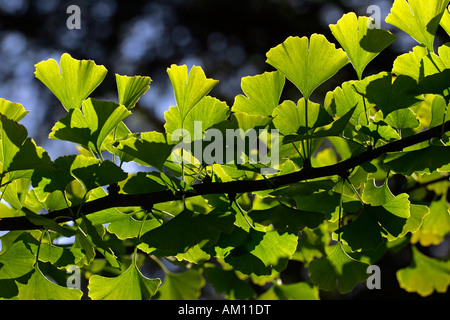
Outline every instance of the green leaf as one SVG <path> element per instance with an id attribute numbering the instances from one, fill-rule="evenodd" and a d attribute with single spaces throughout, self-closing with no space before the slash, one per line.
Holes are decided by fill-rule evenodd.
<path id="1" fill-rule="evenodd" d="M 448 109 L 447 103 L 443 97 L 437 95 L 433 98 L 432 103 L 432 119 L 429 125 L 430 128 L 432 128 L 442 124 L 443 123 L 450 120 L 450 112 L 447 111 Z"/>
<path id="2" fill-rule="evenodd" d="M 280 133 L 284 135 L 293 134 L 306 134 L 310 128 L 312 129 L 329 124 L 333 121 L 332 117 L 325 111 L 325 109 L 318 104 L 302 98 L 298 101 L 297 107 L 292 101 L 287 100 L 275 108 L 272 114 L 274 127 L 278 129 Z M 308 115 L 308 119 L 304 118 L 306 113 Z M 308 108 L 308 112 L 306 112 L 305 108 Z"/>
<path id="3" fill-rule="evenodd" d="M 176 141 L 171 141 L 171 135 L 168 135 L 154 131 L 146 132 L 141 133 L 140 137 L 131 136 L 124 140 L 120 141 L 118 148 L 118 150 L 135 158 L 134 161 L 147 166 L 152 166 L 161 171 L 162 171 L 163 166 L 175 146 Z"/>
<path id="4" fill-rule="evenodd" d="M 199 298 L 201 293 L 201 288 L 203 288 L 205 284 L 205 281 L 201 274 L 201 271 L 192 269 L 185 272 L 179 273 L 166 273 L 165 279 L 158 292 L 157 300 L 195 300 Z"/>
<path id="5" fill-rule="evenodd" d="M 443 14 L 450 0 L 431 0 L 427 1 L 417 0 L 395 0 L 390 13 L 386 18 L 386 22 L 401 29 L 413 37 L 415 40 L 424 45 L 432 52 L 434 51 L 433 45 L 436 32 Z"/>
<path id="6" fill-rule="evenodd" d="M 384 198 L 383 191 L 377 191 L 378 195 L 371 199 L 373 202 L 380 203 L 387 200 L 385 204 L 378 206 L 365 205 L 359 217 L 336 232 L 342 232 L 342 238 L 348 243 L 352 250 L 365 249 L 375 250 L 378 246 L 384 242 L 384 236 L 390 241 L 397 239 L 404 230 L 407 220 L 410 216 L 410 204 L 407 194 L 401 194 L 389 200 Z"/>
<path id="7" fill-rule="evenodd" d="M 167 71 L 174 90 L 175 98 L 180 114 L 181 123 L 184 123 L 186 116 L 195 105 L 205 96 L 206 96 L 219 81 L 211 79 L 206 78 L 205 74 L 201 67 L 193 66 L 190 71 L 188 77 L 188 70 L 186 65 L 178 66 L 173 64 Z"/>
<path id="8" fill-rule="evenodd" d="M 139 246 L 140 249 L 148 253 L 159 256 L 174 255 L 180 253 L 184 253 L 190 248 L 198 244 L 201 248 L 210 246 L 218 240 L 222 232 L 231 232 L 234 221 L 234 216 L 229 212 L 220 212 L 216 210 L 206 214 L 197 213 L 189 210 L 185 210 L 169 221 L 161 226 L 151 230 L 139 238 L 142 242 Z"/>
<path id="9" fill-rule="evenodd" d="M 90 278 L 88 287 L 89 291 L 89 297 L 95 300 L 148 300 L 155 294 L 158 289 L 158 287 L 161 283 L 161 279 L 150 279 L 144 276 L 133 262 L 128 269 L 119 276 L 112 278 L 95 275 Z"/>
<path id="10" fill-rule="evenodd" d="M 36 259 L 35 255 L 31 251 L 27 245 L 22 241 L 18 241 L 9 247 L 0 257 L 0 279 L 11 279 L 18 278 L 24 275 L 33 270 Z"/>
<path id="11" fill-rule="evenodd" d="M 390 190 L 387 183 L 387 179 L 381 187 L 377 187 L 375 183 L 375 179 L 371 179 L 366 181 L 363 193 L 362 194 L 362 198 L 365 203 L 375 206 L 381 206 L 385 204 L 395 198 L 395 197 Z"/>
<path id="12" fill-rule="evenodd" d="M 35 76 L 49 88 L 59 100 L 66 110 L 80 108 L 82 101 L 86 99 L 105 78 L 107 71 L 105 67 L 96 65 L 94 61 L 90 60 L 79 60 L 72 58 L 69 54 L 65 53 L 61 57 L 59 67 L 57 62 L 53 59 L 41 62 L 35 65 L 36 71 Z"/>
<path id="13" fill-rule="evenodd" d="M 418 94 L 411 93 L 412 90 L 416 88 L 417 84 L 415 80 L 407 76 L 400 75 L 394 80 L 391 73 L 382 72 L 380 73 L 366 78 L 364 82 L 356 82 L 355 87 L 357 91 L 380 109 L 385 117 L 390 113 L 397 110 L 409 107 L 420 101 L 416 96 Z"/>
<path id="14" fill-rule="evenodd" d="M 435 292 L 445 293 L 450 283 L 450 260 L 439 260 L 428 257 L 419 252 L 419 250 L 414 246 L 412 246 L 412 264 L 406 268 L 398 270 L 396 274 L 400 287 L 409 292 L 415 292 L 423 297 L 428 296 Z"/>
<path id="15" fill-rule="evenodd" d="M 124 105 L 128 109 L 132 109 L 136 104 L 142 95 L 144 95 L 149 88 L 152 81 L 151 77 L 143 76 L 132 76 L 132 77 L 115 74 L 116 79 L 118 94 L 118 101 L 120 105 Z"/>
<path id="16" fill-rule="evenodd" d="M 450 233 L 450 208 L 444 196 L 440 201 L 433 201 L 429 207 L 429 214 L 423 218 L 423 223 L 420 227 L 420 229 L 413 233 L 411 240 L 412 243 L 416 243 L 419 242 L 422 246 L 437 245 L 441 243 L 444 239 L 446 235 Z"/>
<path id="17" fill-rule="evenodd" d="M 11 102 L 2 98 L 0 98 L 0 114 L 2 114 L 7 118 L 13 121 L 18 122 L 24 118 L 24 117 L 30 112 L 25 110 L 23 106 L 19 103 L 17 103 Z"/>
<path id="18" fill-rule="evenodd" d="M 118 259 L 112 250 L 108 245 L 104 238 L 106 233 L 105 229 L 103 225 L 98 225 L 94 226 L 89 219 L 84 217 L 79 225 L 79 229 L 78 235 L 85 234 L 87 239 L 90 243 L 99 253 L 103 255 L 108 262 L 115 268 L 120 268 L 120 265 Z"/>
<path id="19" fill-rule="evenodd" d="M 102 162 L 100 160 L 90 157 L 86 157 L 82 155 L 71 156 L 65 156 L 58 158 L 56 162 L 60 168 L 61 168 L 66 172 L 70 172 L 72 176 L 81 182 L 87 191 L 103 186 L 118 182 L 126 179 L 128 175 L 119 167 L 110 161 L 106 160 Z"/>
<path id="20" fill-rule="evenodd" d="M 358 80 L 362 78 L 363 71 L 370 61 L 374 59 L 377 55 L 395 41 L 397 37 L 388 31 L 376 28 L 369 28 L 369 24 L 371 24 L 373 19 L 363 16 L 357 17 L 355 13 L 351 12 L 346 14 L 334 25 L 330 25 L 330 28 L 333 34 L 347 54 L 358 76 Z"/>
<path id="21" fill-rule="evenodd" d="M 440 26 L 445 30 L 448 35 L 450 35 L 450 14 L 448 6 L 445 11 L 444 9 L 444 13 L 443 15 L 440 22 Z"/>
<path id="22" fill-rule="evenodd" d="M 318 285 L 320 289 L 329 291 L 334 290 L 337 284 L 339 292 L 343 294 L 352 291 L 357 282 L 365 281 L 368 277 L 366 270 L 369 265 L 353 259 L 345 252 L 340 243 L 337 244 L 333 251 L 329 256 L 314 260 L 310 262 L 308 269 L 312 281 Z"/>
<path id="23" fill-rule="evenodd" d="M 263 232 L 251 229 L 247 232 L 235 227 L 235 231 L 229 235 L 224 236 L 218 243 L 215 249 L 217 253 L 226 248 L 225 262 L 231 265 L 236 270 L 248 275 L 254 274 L 257 275 L 267 275 L 271 274 L 273 269 L 280 272 L 286 267 L 288 261 L 297 248 L 298 235 L 286 232 L 281 233 L 276 231 Z"/>
<path id="24" fill-rule="evenodd" d="M 419 45 L 414 47 L 412 51 L 408 53 L 399 56 L 395 59 L 392 71 L 392 74 L 409 76 L 410 77 L 418 82 L 422 76 L 421 72 L 422 60 L 427 54 L 427 48 L 423 45 Z"/>
<path id="25" fill-rule="evenodd" d="M 31 277 L 26 284 L 16 282 L 19 292 L 17 297 L 21 300 L 80 300 L 83 294 L 82 290 L 75 289 L 71 289 L 57 285 L 46 278 L 39 269 L 40 268 L 35 268 Z"/>
<path id="26" fill-rule="evenodd" d="M 171 107 L 164 114 L 166 122 L 164 126 L 166 133 L 173 134 L 178 129 L 184 128 L 190 135 L 191 141 L 203 139 L 202 133 L 214 125 L 226 120 L 228 118 L 230 111 L 226 103 L 212 97 L 206 96 L 200 100 L 190 112 L 186 116 L 183 124 L 179 108 L 175 107 Z"/>
<path id="27" fill-rule="evenodd" d="M 216 292 L 219 294 L 225 293 L 228 300 L 229 299 L 235 300 L 240 300 L 252 298 L 255 294 L 255 292 L 249 283 L 239 278 L 234 270 L 225 270 L 221 268 L 211 265 L 207 265 L 204 272 L 206 279 L 209 284 L 212 284 Z"/>
<path id="28" fill-rule="evenodd" d="M 274 284 L 274 286 L 264 293 L 259 296 L 258 299 L 265 300 L 319 300 L 319 289 L 315 286 L 309 283 L 305 282 L 300 282 L 292 284 L 284 284 L 282 285 Z"/>
<path id="29" fill-rule="evenodd" d="M 450 163 L 450 154 L 449 147 L 430 145 L 430 146 L 417 150 L 398 153 L 400 156 L 385 162 L 385 165 L 393 171 L 399 174 L 410 175 L 415 172 L 429 173 L 449 163 Z"/>
<path id="30" fill-rule="evenodd" d="M 50 158 L 43 148 L 36 146 L 35 142 L 30 138 L 27 138 L 28 133 L 25 127 L 12 120 L 8 119 L 4 115 L 0 115 L 0 161 L 3 166 L 3 174 L 11 171 L 26 170 L 42 168 L 47 168 L 50 163 Z"/>
<path id="31" fill-rule="evenodd" d="M 290 135 L 285 136 L 283 140 L 283 144 L 291 143 L 292 142 L 299 141 L 312 138 L 319 138 L 337 136 L 341 136 L 346 127 L 355 111 L 356 107 L 353 107 L 345 114 L 341 117 L 337 119 L 332 123 L 330 127 L 326 129 L 318 130 L 310 134 Z"/>
<path id="32" fill-rule="evenodd" d="M 347 114 L 353 108 L 355 108 L 354 112 L 351 114 L 351 118 L 355 124 L 368 125 L 366 116 L 362 117 L 361 115 L 375 106 L 375 105 L 363 97 L 356 86 L 357 83 L 359 87 L 365 88 L 371 80 L 370 76 L 365 78 L 365 79 L 357 81 L 352 81 L 344 82 L 341 87 L 337 87 L 334 91 L 328 92 L 325 101 L 325 109 L 331 113 L 339 117 L 342 117 Z"/>
<path id="33" fill-rule="evenodd" d="M 113 221 L 110 222 L 107 228 L 109 232 L 114 234 L 120 239 L 125 239 L 134 238 L 138 237 L 140 233 L 143 234 L 159 226 L 160 226 L 160 222 L 154 219 L 146 220 L 145 222 L 138 220 L 134 219 L 131 214 L 120 214 L 120 217 L 115 217 Z"/>
<path id="34" fill-rule="evenodd" d="M 300 211 L 286 206 L 279 205 L 272 208 L 264 210 L 253 210 L 249 212 L 249 215 L 253 221 L 266 226 L 273 225 L 276 230 L 283 231 L 288 231 L 294 234 L 296 234 L 305 227 L 313 229 L 319 226 L 325 218 L 323 214 L 315 212 Z"/>
<path id="35" fill-rule="evenodd" d="M 336 49 L 334 44 L 330 43 L 323 35 L 313 34 L 309 39 L 306 37 L 289 37 L 281 44 L 270 50 L 267 54 L 267 62 L 286 76 L 302 93 L 305 99 L 309 99 L 312 92 L 321 84 L 330 78 L 349 62 L 346 53 L 341 49 Z"/>
<path id="36" fill-rule="evenodd" d="M 260 75 L 244 77 L 242 78 L 241 83 L 242 90 L 245 95 L 240 95 L 236 96 L 232 110 L 234 112 L 242 112 L 253 115 L 259 115 L 265 117 L 267 117 L 271 115 L 273 111 L 278 105 L 285 82 L 285 78 L 282 73 L 276 71 L 274 72 L 266 72 Z"/>
<path id="37" fill-rule="evenodd" d="M 82 111 L 79 109 L 70 110 L 67 115 L 58 121 L 52 129 L 49 138 L 70 141 L 79 144 L 87 149 L 91 149 L 100 154 L 102 150 L 102 145 L 104 141 L 113 129 L 124 119 L 132 113 L 127 110 L 125 106 L 119 105 L 113 102 L 102 101 L 89 98 L 83 102 Z"/>

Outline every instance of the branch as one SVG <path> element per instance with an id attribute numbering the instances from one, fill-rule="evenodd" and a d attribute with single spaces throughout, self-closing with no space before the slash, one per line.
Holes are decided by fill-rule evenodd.
<path id="1" fill-rule="evenodd" d="M 441 125 L 433 128 L 364 152 L 333 165 L 318 167 L 306 167 L 296 172 L 267 179 L 261 180 L 241 180 L 222 183 L 203 183 L 193 186 L 194 191 L 189 191 L 184 193 L 185 198 L 201 195 L 214 194 L 232 194 L 273 189 L 286 185 L 306 180 L 337 175 L 340 176 L 345 176 L 349 170 L 379 157 L 384 154 L 391 152 L 397 152 L 401 151 L 405 148 L 434 138 L 441 138 L 443 132 L 450 131 L 450 120 Z M 84 203 L 81 210 L 84 215 L 91 214 L 103 210 L 116 207 L 124 207 L 135 206 L 150 207 L 155 204 L 169 201 L 180 200 L 181 194 L 175 194 L 170 190 L 159 191 L 141 194 L 113 194 L 91 201 Z M 24 230 L 41 229 L 42 226 L 34 224 L 25 217 L 0 218 L 0 231 L 11 230 Z M 72 216 L 71 212 L 78 212 L 79 204 L 68 208 L 53 211 L 39 216 L 54 220 L 60 223 L 77 219 Z"/>

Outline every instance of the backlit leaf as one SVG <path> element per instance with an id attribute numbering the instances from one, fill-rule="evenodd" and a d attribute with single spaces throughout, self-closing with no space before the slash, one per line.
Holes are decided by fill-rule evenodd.
<path id="1" fill-rule="evenodd" d="M 368 265 L 353 259 L 343 250 L 342 246 L 339 242 L 330 255 L 310 262 L 308 269 L 311 278 L 314 283 L 318 284 L 319 288 L 329 291 L 334 290 L 337 286 L 340 293 L 346 293 L 352 291 L 352 290 L 358 282 L 364 281 L 368 278 L 368 274 L 366 272 Z"/>
<path id="2" fill-rule="evenodd" d="M 435 34 L 439 25 L 442 16 L 450 0 L 431 0 L 427 1 L 417 0 L 395 0 L 390 13 L 386 18 L 386 22 L 395 26 L 401 29 L 413 37 L 418 42 L 425 45 L 432 53 L 434 50 L 433 46 Z"/>
<path id="3" fill-rule="evenodd" d="M 358 79 L 362 79 L 362 75 L 365 68 L 371 60 L 373 60 L 377 55 L 391 44 L 397 37 L 388 31 L 377 28 L 369 28 L 372 19 L 364 16 L 357 17 L 355 13 L 351 12 L 351 13 L 346 14 L 334 25 L 330 25 L 330 28 L 334 36 L 344 49 L 357 73 Z"/>
<path id="4" fill-rule="evenodd" d="M 180 114 L 181 123 L 184 123 L 186 116 L 190 111 L 205 95 L 209 93 L 218 82 L 217 80 L 210 79 L 206 78 L 205 74 L 201 67 L 195 66 L 192 67 L 188 76 L 188 70 L 186 65 L 178 66 L 173 64 L 167 71 L 174 90 L 175 98 Z"/>
<path id="5" fill-rule="evenodd" d="M 199 270 L 191 270 L 180 273 L 170 273 L 166 274 L 164 282 L 158 291 L 157 300 L 194 300 L 198 299 L 201 293 L 201 288 L 203 288 L 205 284 L 205 281 Z"/>
<path id="6" fill-rule="evenodd" d="M 442 293 L 446 292 L 447 288 L 450 284 L 450 260 L 439 260 L 428 257 L 419 252 L 419 250 L 414 246 L 412 246 L 412 261 L 411 265 L 403 269 L 398 270 L 396 274 L 399 283 L 402 288 L 409 292 L 415 292 L 423 297 L 431 295 L 434 291 Z"/>
<path id="7" fill-rule="evenodd" d="M 52 129 L 49 138 L 70 141 L 79 144 L 87 149 L 91 149 L 99 154 L 102 150 L 102 144 L 112 130 L 124 119 L 131 114 L 124 106 L 111 102 L 97 100 L 89 98 L 83 102 L 82 111 L 79 109 L 70 110 L 67 115 L 58 121 Z"/>
<path id="8" fill-rule="evenodd" d="M 36 71 L 35 76 L 47 86 L 55 95 L 66 109 L 80 108 L 82 101 L 86 99 L 105 78 L 107 71 L 105 67 L 96 65 L 94 61 L 90 60 L 79 60 L 72 58 L 69 54 L 65 53 L 61 56 L 60 65 L 53 59 L 43 61 L 35 65 Z"/>
<path id="9" fill-rule="evenodd" d="M 116 74 L 116 79 L 118 94 L 118 101 L 120 105 L 124 105 L 128 110 L 134 107 L 142 95 L 150 88 L 151 78 L 144 76 L 134 76 L 132 77 Z"/>
<path id="10" fill-rule="evenodd" d="M 21 283 L 16 282 L 18 289 L 18 298 L 21 300 L 80 300 L 83 294 L 82 290 L 76 289 L 72 289 L 60 286 L 52 282 L 43 275 L 39 268 L 35 268 L 31 277 L 25 285 Z"/>
<path id="11" fill-rule="evenodd" d="M 156 292 L 161 283 L 161 279 L 150 279 L 144 276 L 133 262 L 128 269 L 119 276 L 115 277 L 106 277 L 95 275 L 90 278 L 88 287 L 89 291 L 89 297 L 95 300 L 149 300 Z"/>
<path id="12" fill-rule="evenodd" d="M 265 72 L 264 74 L 253 76 L 243 77 L 241 81 L 241 86 L 245 95 L 236 95 L 232 110 L 234 112 L 243 112 L 255 115 L 260 115 L 266 117 L 271 115 L 273 111 L 278 105 L 285 82 L 285 79 L 282 73 L 277 71 L 275 72 Z"/>
<path id="13" fill-rule="evenodd" d="M 281 44 L 270 50 L 267 54 L 267 63 L 273 66 L 285 75 L 302 93 L 307 100 L 313 91 L 321 84 L 330 78 L 349 62 L 346 53 L 341 49 L 336 49 L 335 45 L 329 42 L 323 35 L 313 34 L 310 38 L 304 37 L 300 38 L 296 37 L 289 37 Z"/>

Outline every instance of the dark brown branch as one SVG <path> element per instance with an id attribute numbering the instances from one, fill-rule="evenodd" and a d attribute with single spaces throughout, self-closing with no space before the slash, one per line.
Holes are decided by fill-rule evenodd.
<path id="1" fill-rule="evenodd" d="M 241 180 L 222 183 L 203 183 L 193 186 L 194 191 L 184 193 L 185 198 L 199 195 L 214 194 L 224 194 L 239 193 L 275 189 L 282 186 L 310 179 L 332 176 L 344 176 L 352 169 L 367 162 L 374 160 L 386 153 L 402 151 L 404 148 L 435 138 L 440 138 L 442 133 L 450 130 L 450 120 L 442 125 L 387 144 L 380 147 L 368 150 L 348 159 L 333 165 L 318 167 L 312 167 L 304 168 L 296 172 L 263 180 Z M 110 208 L 135 206 L 150 207 L 154 204 L 176 200 L 180 200 L 180 194 L 175 194 L 169 190 L 141 194 L 112 194 L 102 198 L 87 202 L 82 207 L 82 213 L 86 215 Z M 22 230 L 39 229 L 43 226 L 36 225 L 31 222 L 25 217 L 0 218 L 0 230 Z M 41 216 L 51 219 L 55 219 L 58 223 L 73 220 L 71 212 L 77 212 L 79 207 L 74 205 L 74 207 L 52 211 Z"/>

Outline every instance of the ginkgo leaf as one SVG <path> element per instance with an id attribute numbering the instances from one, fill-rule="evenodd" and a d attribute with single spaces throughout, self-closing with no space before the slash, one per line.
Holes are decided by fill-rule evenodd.
<path id="1" fill-rule="evenodd" d="M 444 9 L 444 12 L 440 22 L 440 26 L 450 35 L 450 12 L 448 6 L 445 11 Z"/>
<path id="2" fill-rule="evenodd" d="M 18 278 L 26 274 L 32 270 L 36 261 L 36 257 L 35 256 L 27 245 L 22 241 L 17 241 L 8 248 L 0 257 L 0 279 L 11 279 Z"/>
<path id="3" fill-rule="evenodd" d="M 274 284 L 274 286 L 259 296 L 258 295 L 258 299 L 265 300 L 319 300 L 319 291 L 318 287 L 306 282 L 298 282 L 298 283 L 278 285 L 279 284 Z"/>
<path id="4" fill-rule="evenodd" d="M 278 129 L 280 133 L 284 135 L 293 134 L 307 134 L 308 129 L 315 128 L 326 125 L 332 122 L 333 118 L 325 111 L 325 109 L 318 104 L 301 98 L 296 106 L 294 102 L 287 100 L 283 102 L 283 103 L 276 107 L 272 114 L 274 126 Z M 304 118 L 306 113 L 308 115 L 308 119 Z M 308 113 L 304 112 L 306 108 L 308 108 Z"/>
<path id="5" fill-rule="evenodd" d="M 59 100 L 66 110 L 76 108 L 80 108 L 82 101 L 86 99 L 104 79 L 107 73 L 107 69 L 103 66 L 96 65 L 94 61 L 90 60 L 79 60 L 72 58 L 69 54 L 65 53 L 61 57 L 59 67 L 56 60 L 50 59 L 39 63 L 35 65 L 36 71 L 34 75 L 49 88 Z"/>
<path id="6" fill-rule="evenodd" d="M 426 1 L 420 0 L 395 0 L 390 13 L 386 18 L 386 22 L 397 27 L 412 36 L 415 40 L 424 45 L 432 52 L 434 51 L 433 42 L 434 44 L 434 38 L 442 16 L 450 0 L 430 0 Z"/>
<path id="7" fill-rule="evenodd" d="M 100 154 L 102 150 L 102 144 L 112 130 L 124 119 L 132 113 L 124 106 L 108 101 L 102 101 L 90 98 L 83 101 L 82 111 L 79 109 L 71 109 L 68 114 L 58 121 L 52 129 L 49 138 L 69 141 L 77 143 Z"/>
<path id="8" fill-rule="evenodd" d="M 358 79 L 362 79 L 362 75 L 365 68 L 371 60 L 372 60 L 382 51 L 395 41 L 397 37 L 390 32 L 379 28 L 369 28 L 372 19 L 364 16 L 357 17 L 355 13 L 351 12 L 351 13 L 346 14 L 334 25 L 330 25 L 331 32 L 344 49 L 357 73 Z"/>
<path id="9" fill-rule="evenodd" d="M 249 216 L 257 223 L 268 226 L 272 224 L 276 230 L 283 231 L 289 230 L 288 231 L 296 234 L 305 227 L 313 229 L 319 226 L 320 224 L 325 218 L 323 214 L 315 212 L 300 211 L 286 206 L 279 205 L 269 209 L 263 210 L 253 210 L 249 212 Z"/>
<path id="10" fill-rule="evenodd" d="M 411 240 L 412 243 L 420 243 L 422 246 L 437 245 L 442 242 L 445 237 L 450 231 L 450 208 L 444 196 L 440 201 L 433 201 L 429 207 L 429 214 L 423 219 L 423 223 L 420 227 L 420 229 L 413 233 Z"/>
<path id="11" fill-rule="evenodd" d="M 207 247 L 215 243 L 219 238 L 222 232 L 230 233 L 233 227 L 234 217 L 230 212 L 220 212 L 216 210 L 206 214 L 202 214 L 187 210 L 185 210 L 174 218 L 160 226 L 147 232 L 140 237 L 141 243 L 138 247 L 145 252 L 160 256 L 169 255 L 175 255 L 179 253 L 184 253 L 190 248 L 196 245 L 203 247 Z"/>
<path id="12" fill-rule="evenodd" d="M 141 137 L 131 136 L 126 139 L 121 141 L 117 148 L 120 151 L 133 157 L 135 162 L 148 166 L 152 166 L 161 171 L 162 171 L 163 166 L 178 141 L 171 141 L 172 136 L 154 131 L 150 132 L 144 132 L 139 135 Z"/>
<path id="13" fill-rule="evenodd" d="M 239 300 L 251 298 L 255 295 L 255 292 L 249 283 L 244 280 L 239 278 L 234 270 L 225 270 L 221 268 L 214 266 L 208 263 L 205 267 L 205 272 L 204 272 L 207 282 L 213 286 L 216 292 L 220 294 L 225 293 L 228 299 L 237 299 Z"/>
<path id="14" fill-rule="evenodd" d="M 403 231 L 408 218 L 410 217 L 410 202 L 407 194 L 401 194 L 389 200 L 383 205 L 377 206 L 365 205 L 359 217 L 355 220 L 338 230 L 337 232 L 342 232 L 342 239 L 346 241 L 352 250 L 365 249 L 375 250 L 381 244 L 385 242 L 385 237 L 391 240 L 398 238 Z"/>
<path id="15" fill-rule="evenodd" d="M 190 133 L 191 141 L 203 138 L 202 133 L 214 125 L 228 118 L 230 110 L 226 103 L 215 98 L 207 96 L 201 99 L 191 111 L 186 116 L 183 124 L 179 108 L 175 107 L 170 107 L 169 110 L 164 113 L 165 122 L 164 127 L 167 133 L 171 134 L 178 129 L 182 128 Z"/>
<path id="16" fill-rule="evenodd" d="M 409 76 L 418 82 L 421 78 L 422 74 L 421 70 L 422 60 L 427 54 L 427 48 L 423 45 L 418 45 L 413 48 L 410 52 L 399 56 L 395 59 L 392 71 L 392 74 Z"/>
<path id="17" fill-rule="evenodd" d="M 7 118 L 13 121 L 18 122 L 24 118 L 24 117 L 30 112 L 25 110 L 23 106 L 19 103 L 16 103 L 0 98 L 0 114 L 2 114 Z"/>
<path id="18" fill-rule="evenodd" d="M 125 239 L 138 237 L 141 234 L 143 234 L 161 225 L 162 224 L 155 219 L 149 219 L 144 222 L 139 220 L 134 219 L 131 214 L 120 214 L 120 218 L 115 216 L 114 220 L 109 223 L 107 228 L 108 232 L 115 234 L 119 239 Z"/>
<path id="19" fill-rule="evenodd" d="M 383 113 L 384 117 L 394 111 L 409 107 L 420 101 L 416 93 L 412 93 L 412 90 L 416 88 L 417 82 L 409 76 L 400 75 L 394 79 L 391 73 L 381 72 L 381 73 L 368 77 L 362 82 L 356 82 L 354 86 L 358 93 L 365 97 L 369 101 L 377 106 Z"/>
<path id="20" fill-rule="evenodd" d="M 415 172 L 429 173 L 449 163 L 450 163 L 450 147 L 430 145 L 430 146 L 417 150 L 406 152 L 398 153 L 399 156 L 385 162 L 388 168 L 397 173 L 406 175 L 410 175 Z"/>
<path id="21" fill-rule="evenodd" d="M 134 107 L 142 95 L 144 95 L 149 88 L 152 81 L 151 77 L 143 76 L 132 76 L 132 77 L 116 74 L 116 79 L 118 94 L 118 102 L 120 105 L 124 105 L 128 110 Z"/>
<path id="22" fill-rule="evenodd" d="M 47 168 L 50 162 L 50 158 L 43 148 L 36 146 L 35 142 L 30 138 L 27 138 L 28 133 L 25 127 L 12 120 L 8 119 L 4 115 L 0 115 L 0 161 L 2 164 L 2 169 L 3 173 L 20 170 L 25 170 L 43 168 Z"/>
<path id="23" fill-rule="evenodd" d="M 240 228 L 235 227 L 233 233 L 223 235 L 214 249 L 217 255 L 224 255 L 226 263 L 230 264 L 236 270 L 248 275 L 270 275 L 274 269 L 280 271 L 285 268 L 287 262 L 295 251 L 298 241 L 298 236 L 294 233 L 273 231 L 264 232 L 251 229 L 248 232 Z"/>
<path id="24" fill-rule="evenodd" d="M 161 279 L 149 279 L 143 275 L 134 263 L 132 263 L 127 270 L 117 277 L 106 277 L 95 275 L 90 278 L 88 287 L 89 291 L 89 297 L 95 300 L 149 300 L 156 292 L 161 283 Z"/>
<path id="25" fill-rule="evenodd" d="M 204 96 L 206 96 L 219 81 L 206 78 L 205 74 L 202 68 L 197 66 L 193 66 L 188 74 L 188 70 L 186 65 L 178 66 L 173 64 L 167 71 L 174 90 L 175 98 L 178 107 L 180 111 L 181 122 L 183 123 L 188 113 Z"/>
<path id="26" fill-rule="evenodd" d="M 358 282 L 364 281 L 368 278 L 368 274 L 366 272 L 369 265 L 358 261 L 352 258 L 345 252 L 340 243 L 338 243 L 330 255 L 310 262 L 308 269 L 312 281 L 318 285 L 320 289 L 323 289 L 329 291 L 334 290 L 337 286 L 340 293 L 346 293 L 352 291 L 352 290 Z"/>
<path id="27" fill-rule="evenodd" d="M 164 282 L 158 291 L 157 299 L 162 300 L 194 300 L 198 299 L 201 293 L 201 288 L 203 288 L 205 284 L 205 280 L 199 270 L 192 269 L 185 272 L 179 273 L 166 273 L 166 276 Z"/>
<path id="28" fill-rule="evenodd" d="M 278 105 L 285 82 L 285 78 L 282 73 L 277 71 L 273 72 L 266 72 L 260 75 L 243 77 L 241 81 L 241 86 L 245 95 L 236 95 L 232 110 L 234 112 L 243 112 L 254 115 L 260 115 L 266 117 L 271 115 L 273 111 Z"/>
<path id="29" fill-rule="evenodd" d="M 60 286 L 52 282 L 45 277 L 40 270 L 36 267 L 31 277 L 25 285 L 19 282 L 16 282 L 18 289 L 18 298 L 21 300 L 80 300 L 83 294 L 81 290 L 73 288 L 68 288 Z"/>
<path id="30" fill-rule="evenodd" d="M 107 185 L 121 181 L 127 178 L 127 174 L 119 167 L 110 161 L 109 160 L 101 161 L 98 159 L 81 155 L 64 156 L 59 158 L 55 161 L 60 168 L 64 170 L 64 172 L 70 172 L 71 175 L 82 183 L 86 190 L 92 190 L 98 187 Z M 62 180 L 66 182 L 67 180 Z"/>
<path id="31" fill-rule="evenodd" d="M 323 35 L 317 34 L 313 34 L 309 39 L 306 37 L 289 37 L 281 44 L 269 50 L 267 54 L 267 62 L 286 76 L 301 92 L 307 100 L 313 91 L 321 84 L 330 78 L 349 62 L 348 57 L 342 49 L 336 49 L 335 45 L 329 42 Z"/>
<path id="32" fill-rule="evenodd" d="M 398 270 L 396 274 L 400 287 L 409 292 L 415 292 L 423 297 L 431 295 L 434 291 L 442 293 L 446 292 L 447 288 L 450 284 L 450 260 L 439 260 L 428 257 L 419 252 L 419 250 L 414 246 L 412 246 L 412 261 L 411 265 L 403 269 Z"/>

